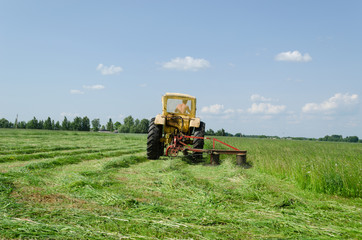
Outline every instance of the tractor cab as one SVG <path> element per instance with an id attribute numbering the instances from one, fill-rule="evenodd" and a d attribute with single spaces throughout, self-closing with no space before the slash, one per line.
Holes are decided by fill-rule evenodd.
<path id="1" fill-rule="evenodd" d="M 166 93 L 162 98 L 162 114 L 158 114 L 154 121 L 156 125 L 163 125 L 163 131 L 165 134 L 166 141 L 167 143 L 171 142 L 171 135 L 180 133 L 190 135 L 194 129 L 200 126 L 200 118 L 196 118 L 196 98 L 192 96 L 187 94 L 173 93 Z"/>
<path id="2" fill-rule="evenodd" d="M 196 114 L 196 98 L 192 96 L 186 94 L 172 93 L 167 93 L 162 97 L 163 109 L 163 116 L 172 115 L 185 115 L 185 117 L 195 118 Z"/>

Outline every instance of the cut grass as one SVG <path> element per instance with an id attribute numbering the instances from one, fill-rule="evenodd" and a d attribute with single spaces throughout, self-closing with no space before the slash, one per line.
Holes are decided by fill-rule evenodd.
<path id="1" fill-rule="evenodd" d="M 99 159 L 104 158 L 120 156 L 125 154 L 136 153 L 143 151 L 145 150 L 143 149 L 136 149 L 132 150 L 121 150 L 105 152 L 98 152 L 98 151 L 94 153 L 80 154 L 73 156 L 58 157 L 55 159 L 50 161 L 40 162 L 35 163 L 26 165 L 25 168 L 29 170 L 54 168 L 60 166 L 71 164 L 76 164 L 81 162 L 82 161 L 87 161 L 95 159 Z"/>
<path id="2" fill-rule="evenodd" d="M 230 239 L 251 238 L 316 238 L 320 239 L 337 238 L 353 238 L 358 239 L 361 235 L 360 226 L 361 206 L 359 201 L 317 194 L 297 189 L 287 182 L 283 182 L 269 175 L 261 174 L 254 170 L 245 170 L 235 167 L 227 158 L 220 167 L 210 167 L 199 165 L 190 165 L 180 160 L 169 160 L 140 162 L 136 165 L 110 167 L 106 163 L 101 171 L 86 171 L 74 173 L 59 171 L 48 174 L 38 174 L 31 176 L 32 181 L 21 178 L 24 182 L 15 181 L 14 188 L 11 192 L 10 199 L 17 199 L 16 206 L 6 206 L 6 219 L 13 222 L 12 229 L 5 232 L 7 237 L 32 237 L 31 232 L 18 234 L 17 229 L 31 227 L 31 221 L 41 224 L 43 230 L 36 228 L 39 238 L 69 238 L 74 237 L 59 229 L 69 225 L 69 230 L 76 232 L 80 238 L 96 238 L 100 237 L 117 238 L 116 233 L 123 236 L 133 238 L 143 237 L 148 238 L 178 238 L 215 239 L 226 238 Z"/>

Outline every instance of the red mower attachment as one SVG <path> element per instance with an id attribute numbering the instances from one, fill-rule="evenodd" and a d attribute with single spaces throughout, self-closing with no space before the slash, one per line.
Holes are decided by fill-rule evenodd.
<path id="1" fill-rule="evenodd" d="M 232 154 L 237 155 L 237 159 L 236 163 L 239 165 L 246 165 L 246 157 L 247 151 L 238 149 L 226 143 L 215 138 L 203 137 L 190 136 L 180 135 L 175 135 L 170 145 L 167 147 L 165 155 L 172 157 L 176 157 L 180 151 L 185 153 L 186 152 L 190 152 L 205 153 L 210 154 L 210 158 L 211 164 L 215 165 L 219 165 L 219 154 Z M 191 148 L 188 144 L 184 143 L 186 139 L 204 139 L 213 141 L 213 149 L 201 149 Z M 220 143 L 232 149 L 233 150 L 215 149 L 215 144 L 216 142 Z"/>

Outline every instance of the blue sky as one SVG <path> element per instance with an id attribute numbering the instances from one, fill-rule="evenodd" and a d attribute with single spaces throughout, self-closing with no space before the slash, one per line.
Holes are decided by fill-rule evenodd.
<path id="1" fill-rule="evenodd" d="M 361 104 L 362 90 L 362 1 L 150 1 L 0 1 L 0 117 L 13 121 L 19 114 L 19 120 L 28 121 L 34 116 L 40 119 L 50 118 L 61 121 L 64 117 L 87 116 L 91 119 L 100 118 L 103 125 L 109 119 L 122 122 L 124 117 L 131 115 L 136 118 L 150 118 L 161 112 L 161 96 L 167 92 L 186 93 L 197 97 L 197 113 L 206 123 L 206 128 L 217 130 L 223 128 L 230 133 L 257 134 L 288 136 L 322 137 L 328 134 L 355 135 L 362 139 L 362 108 Z"/>

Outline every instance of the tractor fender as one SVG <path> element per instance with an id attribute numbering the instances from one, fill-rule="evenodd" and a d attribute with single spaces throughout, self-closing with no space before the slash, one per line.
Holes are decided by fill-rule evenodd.
<path id="1" fill-rule="evenodd" d="M 190 127 L 199 127 L 200 125 L 200 118 L 191 118 L 190 121 Z"/>
<path id="2" fill-rule="evenodd" d="M 156 117 L 154 123 L 157 125 L 165 125 L 165 117 L 164 117 L 160 114 L 156 115 Z"/>

